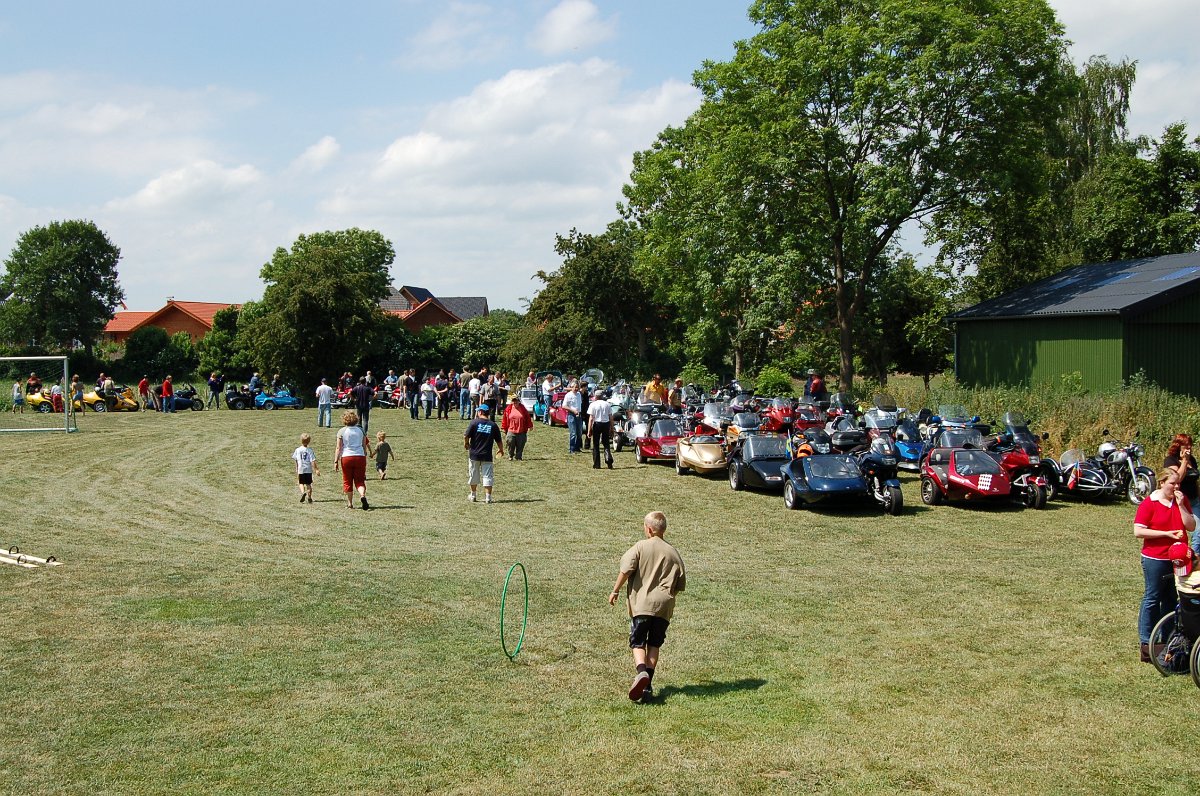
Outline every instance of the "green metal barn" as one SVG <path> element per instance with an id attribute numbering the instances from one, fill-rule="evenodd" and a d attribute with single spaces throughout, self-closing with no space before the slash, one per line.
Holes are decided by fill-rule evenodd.
<path id="1" fill-rule="evenodd" d="M 1087 389 L 1116 386 L 1141 370 L 1151 382 L 1171 391 L 1200 398 L 1200 252 L 1075 267 L 951 315 L 955 328 L 955 373 L 960 382 L 972 386 L 1029 385 L 1078 371 Z"/>

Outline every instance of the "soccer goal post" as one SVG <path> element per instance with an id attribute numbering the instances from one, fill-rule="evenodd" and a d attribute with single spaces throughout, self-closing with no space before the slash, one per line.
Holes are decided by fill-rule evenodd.
<path id="1" fill-rule="evenodd" d="M 5 391 L 0 394 L 6 397 L 4 419 L 0 421 L 0 432 L 44 432 L 62 431 L 69 433 L 78 430 L 72 398 L 69 394 L 69 365 L 67 356 L 31 356 L 27 357 L 0 357 L 0 372 L 13 379 L 12 384 L 5 383 Z M 23 373 L 28 371 L 42 380 L 42 390 L 26 394 Z M 61 375 L 55 363 L 61 363 Z"/>

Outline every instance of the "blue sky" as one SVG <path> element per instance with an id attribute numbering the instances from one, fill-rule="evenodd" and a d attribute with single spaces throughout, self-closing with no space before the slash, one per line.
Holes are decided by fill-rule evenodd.
<path id="1" fill-rule="evenodd" d="M 598 232 L 612 218 L 635 151 L 647 148 L 660 128 L 682 122 L 700 102 L 690 77 L 704 59 L 729 59 L 734 41 L 754 34 L 741 0 L 533 0 L 501 3 L 374 0 L 337 6 L 317 2 L 101 3 L 66 1 L 7 5 L 0 12 L 0 254 L 7 256 L 21 231 L 59 218 L 92 218 L 122 248 L 121 279 L 130 309 L 156 309 L 167 298 L 238 302 L 261 297 L 259 270 L 277 246 L 288 246 L 299 233 L 356 226 L 381 230 L 395 245 L 394 281 L 427 287 L 440 295 L 487 295 L 492 307 L 519 308 L 539 287 L 532 273 L 557 267 L 553 237 L 572 228 Z M 1054 1 L 1078 61 L 1097 53 L 1140 60 L 1131 126 L 1135 134 L 1155 135 L 1171 120 L 1186 120 L 1193 135 L 1200 133 L 1200 59 L 1191 48 L 1198 26 L 1192 0 Z"/>

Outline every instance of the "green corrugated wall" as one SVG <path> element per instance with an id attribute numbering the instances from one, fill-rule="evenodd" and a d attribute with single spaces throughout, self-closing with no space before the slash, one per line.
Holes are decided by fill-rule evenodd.
<path id="1" fill-rule="evenodd" d="M 1085 388 L 1109 387 L 1122 382 L 1124 363 L 1120 320 L 1115 316 L 1078 316 L 1054 318 L 1030 318 L 1007 320 L 961 320 L 957 323 L 956 342 L 956 373 L 960 382 L 971 386 L 1028 385 L 1048 380 L 1058 380 L 1066 373 L 1081 372 Z"/>
<path id="2" fill-rule="evenodd" d="M 1125 326 L 1124 370 L 1126 379 L 1141 370 L 1154 383 L 1172 392 L 1200 398 L 1200 369 L 1195 365 L 1200 338 L 1200 295 L 1192 295 L 1148 312 L 1127 322 Z"/>

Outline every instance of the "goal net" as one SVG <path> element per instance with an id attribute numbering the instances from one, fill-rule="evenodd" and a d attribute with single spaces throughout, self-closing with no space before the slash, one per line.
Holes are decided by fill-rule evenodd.
<path id="1" fill-rule="evenodd" d="M 69 393 L 68 357 L 64 356 L 35 356 L 31 357 L 0 357 L 0 421 L 0 432 L 77 431 L 76 414 Z"/>

